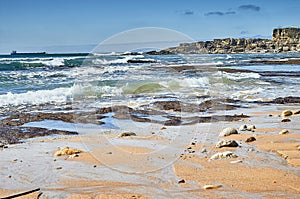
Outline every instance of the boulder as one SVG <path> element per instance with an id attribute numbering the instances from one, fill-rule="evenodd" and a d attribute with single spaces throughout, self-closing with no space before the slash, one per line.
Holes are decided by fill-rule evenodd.
<path id="1" fill-rule="evenodd" d="M 293 115 L 293 112 L 290 110 L 284 110 L 281 114 L 282 117 L 285 117 Z"/>
<path id="2" fill-rule="evenodd" d="M 211 156 L 210 160 L 226 159 L 230 158 L 234 158 L 238 157 L 236 154 L 230 151 L 224 151 L 226 152 L 221 152 L 217 153 L 212 156 Z"/>
<path id="3" fill-rule="evenodd" d="M 229 147 L 237 147 L 239 146 L 237 142 L 234 140 L 223 140 L 219 141 L 216 145 L 216 148 Z"/>
<path id="4" fill-rule="evenodd" d="M 238 134 L 238 132 L 235 128 L 231 128 L 229 127 L 224 129 L 223 129 L 221 133 L 218 135 L 221 137 L 228 136 L 234 134 Z"/>

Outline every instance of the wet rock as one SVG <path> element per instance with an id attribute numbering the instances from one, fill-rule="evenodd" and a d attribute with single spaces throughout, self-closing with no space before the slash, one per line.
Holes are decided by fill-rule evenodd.
<path id="1" fill-rule="evenodd" d="M 61 170 L 63 168 L 61 167 L 56 167 L 56 170 Z"/>
<path id="2" fill-rule="evenodd" d="M 300 97 L 294 97 L 290 96 L 288 97 L 281 98 L 277 98 L 271 102 L 279 104 L 294 103 L 300 103 Z"/>
<path id="3" fill-rule="evenodd" d="M 223 140 L 219 141 L 216 145 L 216 148 L 229 147 L 237 147 L 239 146 L 237 142 L 234 140 Z"/>
<path id="4" fill-rule="evenodd" d="M 81 150 L 73 148 L 65 147 L 63 148 L 62 148 L 58 150 L 54 153 L 54 156 L 59 156 L 70 155 L 68 156 L 75 154 L 81 153 L 83 151 Z"/>
<path id="5" fill-rule="evenodd" d="M 300 114 L 300 110 L 296 110 L 292 113 L 295 115 L 296 115 Z"/>
<path id="6" fill-rule="evenodd" d="M 249 125 L 247 128 L 248 131 L 255 131 L 253 130 L 257 128 L 253 125 Z"/>
<path id="7" fill-rule="evenodd" d="M 230 151 L 226 151 L 224 152 L 220 152 L 213 155 L 210 159 L 211 160 L 225 159 L 230 158 L 234 158 L 238 157 L 236 154 Z"/>
<path id="8" fill-rule="evenodd" d="M 247 125 L 244 124 L 240 126 L 239 131 L 246 131 L 247 129 Z"/>
<path id="9" fill-rule="evenodd" d="M 118 135 L 119 138 L 123 137 L 136 136 L 136 133 L 130 132 L 124 132 Z"/>
<path id="10" fill-rule="evenodd" d="M 160 130 L 165 130 L 167 128 L 165 127 L 161 127 Z"/>
<path id="11" fill-rule="evenodd" d="M 293 115 L 293 112 L 290 110 L 284 110 L 281 114 L 282 117 L 285 117 Z"/>
<path id="12" fill-rule="evenodd" d="M 221 185 L 205 185 L 204 184 L 203 189 L 209 190 L 210 189 L 215 189 L 220 188 L 223 186 Z"/>
<path id="13" fill-rule="evenodd" d="M 178 181 L 178 185 L 179 184 L 185 183 L 185 181 L 186 180 L 182 179 Z"/>
<path id="14" fill-rule="evenodd" d="M 238 132 L 235 128 L 231 128 L 229 127 L 224 129 L 223 129 L 221 133 L 218 135 L 221 137 L 228 136 L 234 134 L 238 134 Z"/>
<path id="15" fill-rule="evenodd" d="M 252 142 L 256 140 L 256 138 L 252 136 L 248 138 L 244 141 L 247 142 Z"/>
<path id="16" fill-rule="evenodd" d="M 287 134 L 290 132 L 286 129 L 284 129 L 279 132 L 280 135 Z"/>
<path id="17" fill-rule="evenodd" d="M 283 119 L 282 118 L 281 122 L 291 122 L 291 120 L 287 118 Z"/>

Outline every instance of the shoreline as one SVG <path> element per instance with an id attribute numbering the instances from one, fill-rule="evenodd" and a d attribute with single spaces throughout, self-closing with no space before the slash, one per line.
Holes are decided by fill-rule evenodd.
<path id="1" fill-rule="evenodd" d="M 279 116 L 284 109 L 299 110 L 299 103 L 290 104 L 255 104 L 250 108 L 239 108 L 228 111 L 232 114 L 242 113 L 250 116 L 236 121 L 221 121 L 210 123 L 203 123 L 181 126 L 166 126 L 156 123 L 150 123 L 122 120 L 118 123 L 122 130 L 100 129 L 86 133 L 89 129 L 80 129 L 79 135 L 68 136 L 42 137 L 27 141 L 23 143 L 11 145 L 0 151 L 2 162 L 1 178 L 5 180 L 0 183 L 0 196 L 4 197 L 11 193 L 41 187 L 42 197 L 85 198 L 99 197 L 116 198 L 120 197 L 153 198 L 159 197 L 164 198 L 172 197 L 179 198 L 201 197 L 206 198 L 222 198 L 226 193 L 239 198 L 247 198 L 254 195 L 258 197 L 276 197 L 279 193 L 282 197 L 295 198 L 300 192 L 297 186 L 300 182 L 300 149 L 299 124 L 300 119 L 299 115 L 289 117 L 291 122 L 284 123 Z M 254 124 L 257 128 L 252 132 L 239 130 L 239 134 L 226 137 L 219 137 L 219 132 L 224 128 L 229 127 L 238 128 L 242 124 Z M 57 148 L 66 146 L 82 150 L 77 157 L 61 156 L 57 157 L 53 155 Z M 229 151 L 236 153 L 238 157 L 221 160 L 209 160 L 211 156 L 218 152 Z M 240 147 L 235 148 L 231 147 L 215 148 L 217 142 L 224 139 L 228 140 L 232 139 L 237 141 Z M 222 186 L 211 191 L 201 188 L 209 184 Z M 135 132 L 136 136 L 119 137 L 121 132 Z M 244 140 L 250 136 L 254 136 L 256 140 L 247 144 Z M 283 129 L 288 129 L 291 133 L 283 135 L 278 134 Z"/>

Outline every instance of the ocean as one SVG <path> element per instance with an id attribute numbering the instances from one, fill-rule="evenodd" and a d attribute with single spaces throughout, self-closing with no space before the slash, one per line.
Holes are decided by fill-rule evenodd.
<path id="1" fill-rule="evenodd" d="M 199 100 L 203 95 L 215 98 L 229 98 L 247 101 L 266 101 L 281 97 L 297 95 L 300 87 L 300 69 L 299 65 L 266 64 L 253 62 L 259 60 L 276 60 L 285 61 L 291 59 L 299 58 L 300 54 L 242 54 L 220 55 L 157 55 L 112 53 L 110 54 L 63 54 L 18 56 L 0 55 L 0 108 L 15 107 L 27 105 L 37 105 L 50 104 L 57 105 L 77 101 L 93 100 L 92 106 L 104 106 L 108 103 L 131 103 L 135 105 L 152 102 L 160 98 L 179 99 L 185 101 Z"/>

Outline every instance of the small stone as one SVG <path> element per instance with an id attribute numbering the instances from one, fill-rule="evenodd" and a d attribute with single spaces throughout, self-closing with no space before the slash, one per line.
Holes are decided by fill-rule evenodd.
<path id="1" fill-rule="evenodd" d="M 61 167 L 57 167 L 56 170 L 61 170 L 63 168 Z"/>
<path id="2" fill-rule="evenodd" d="M 9 175 L 8 174 L 7 178 L 11 178 L 13 176 Z"/>
<path id="3" fill-rule="evenodd" d="M 118 135 L 119 138 L 123 137 L 136 136 L 136 133 L 130 132 L 124 132 Z"/>
<path id="4" fill-rule="evenodd" d="M 216 145 L 216 148 L 229 147 L 237 147 L 239 146 L 237 142 L 234 140 L 223 140 L 219 141 Z"/>
<path id="5" fill-rule="evenodd" d="M 160 130 L 165 130 L 167 128 L 163 126 L 163 127 L 160 128 Z"/>
<path id="6" fill-rule="evenodd" d="M 239 130 L 242 131 L 246 131 L 247 129 L 247 125 L 244 124 L 240 126 Z"/>
<path id="7" fill-rule="evenodd" d="M 215 189 L 220 188 L 223 186 L 221 185 L 205 185 L 204 184 L 203 189 L 209 190 L 207 189 Z"/>
<path id="8" fill-rule="evenodd" d="M 196 145 L 196 143 L 194 142 L 192 142 L 191 145 Z"/>
<path id="9" fill-rule="evenodd" d="M 269 113 L 269 117 L 272 117 L 274 115 L 270 114 Z"/>
<path id="10" fill-rule="evenodd" d="M 291 122 L 291 120 L 287 118 L 283 119 L 282 118 L 281 122 Z"/>
<path id="11" fill-rule="evenodd" d="M 234 158 L 238 157 L 237 155 L 230 151 L 226 151 L 224 152 L 220 152 L 213 155 L 210 159 L 211 160 L 223 159 L 228 158 Z"/>
<path id="12" fill-rule="evenodd" d="M 284 110 L 281 114 L 282 117 L 285 117 L 290 116 L 294 113 L 290 110 Z"/>
<path id="13" fill-rule="evenodd" d="M 290 132 L 286 129 L 284 129 L 279 132 L 280 135 L 287 134 Z"/>
<path id="14" fill-rule="evenodd" d="M 108 152 L 105 154 L 112 154 L 112 152 Z"/>
<path id="15" fill-rule="evenodd" d="M 242 160 L 236 160 L 234 161 L 229 162 L 232 164 L 241 163 L 242 163 Z"/>
<path id="16" fill-rule="evenodd" d="M 295 115 L 300 114 L 300 110 L 296 110 L 292 113 Z"/>
<path id="17" fill-rule="evenodd" d="M 253 130 L 257 128 L 253 125 L 251 125 L 247 127 L 247 130 L 250 131 L 255 131 Z"/>
<path id="18" fill-rule="evenodd" d="M 94 168 L 98 167 L 96 166 L 98 165 L 93 165 Z"/>
<path id="19" fill-rule="evenodd" d="M 238 132 L 235 128 L 231 128 L 229 127 L 224 129 L 223 129 L 221 133 L 219 135 L 220 137 L 227 136 L 234 134 L 238 134 Z"/>
<path id="20" fill-rule="evenodd" d="M 65 148 L 60 149 L 54 153 L 54 157 L 55 156 L 71 155 L 80 153 L 83 151 L 76 149 L 67 147 L 63 147 Z"/>
<path id="21" fill-rule="evenodd" d="M 79 157 L 79 155 L 77 154 L 73 154 L 68 157 L 71 158 Z"/>
<path id="22" fill-rule="evenodd" d="M 178 184 L 185 183 L 185 181 L 186 180 L 182 179 L 178 181 Z"/>
<path id="23" fill-rule="evenodd" d="M 247 142 L 252 142 L 256 140 L 256 138 L 252 136 L 248 138 L 244 141 Z"/>
<path id="24" fill-rule="evenodd" d="M 5 145 L 4 144 L 0 142 L 0 148 L 3 148 Z"/>
<path id="25" fill-rule="evenodd" d="M 200 152 L 202 153 L 206 153 L 207 151 L 207 149 L 206 148 L 202 148 Z"/>

